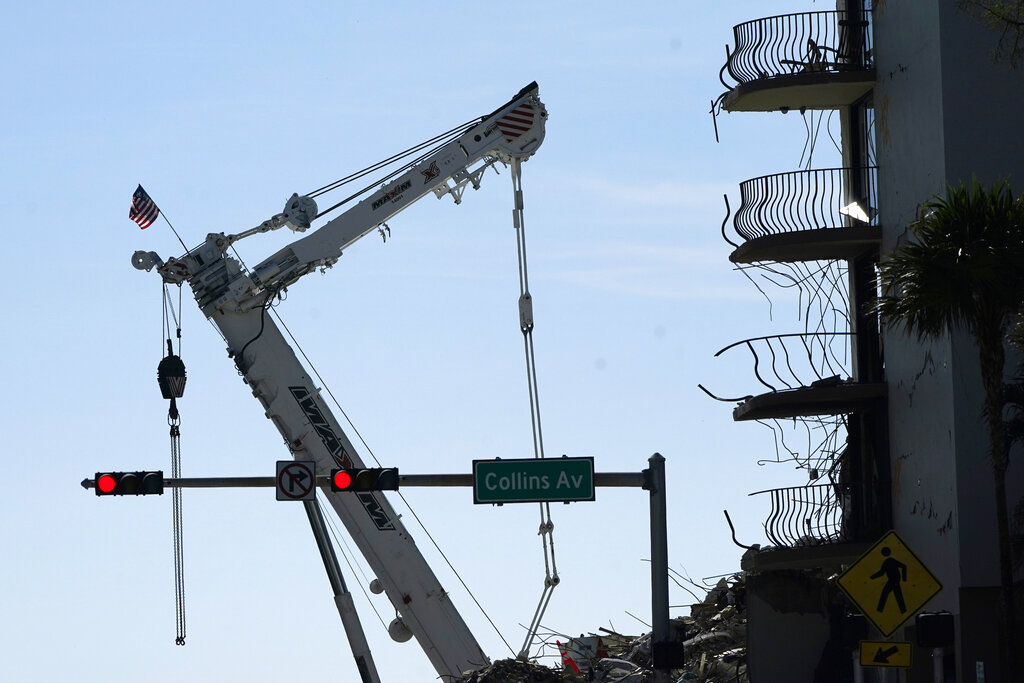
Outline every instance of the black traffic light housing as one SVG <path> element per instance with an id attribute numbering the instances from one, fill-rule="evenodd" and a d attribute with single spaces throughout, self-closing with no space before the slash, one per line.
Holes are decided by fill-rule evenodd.
<path id="1" fill-rule="evenodd" d="M 954 645 L 955 637 L 954 618 L 953 614 L 947 611 L 939 612 L 924 612 L 917 615 L 915 623 L 916 627 L 917 641 L 919 646 L 931 648 L 950 647 Z"/>
<path id="2" fill-rule="evenodd" d="M 137 495 L 164 494 L 164 479 L 162 471 L 135 471 L 133 472 L 98 472 L 95 476 L 95 492 L 97 496 L 118 495 Z"/>
<path id="3" fill-rule="evenodd" d="M 397 468 L 346 468 L 331 470 L 331 491 L 368 491 L 399 490 L 399 473 Z"/>

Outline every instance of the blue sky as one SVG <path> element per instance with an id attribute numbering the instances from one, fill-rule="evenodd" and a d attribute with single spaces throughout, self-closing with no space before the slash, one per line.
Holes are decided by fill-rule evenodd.
<path id="1" fill-rule="evenodd" d="M 541 407 L 547 454 L 593 455 L 598 471 L 639 471 L 655 451 L 668 460 L 670 565 L 696 579 L 738 571 L 741 549 L 732 543 L 722 510 L 729 510 L 742 543 L 762 543 L 767 500 L 748 493 L 807 481 L 791 464 L 758 465 L 776 456 L 769 429 L 731 421 L 731 405 L 710 400 L 696 384 L 730 397 L 758 391 L 747 360 L 713 353 L 741 338 L 802 330 L 797 301 L 774 295 L 774 309 L 730 263 L 720 232 L 726 192 L 736 207 L 739 181 L 798 168 L 806 133 L 799 115 L 725 115 L 716 144 L 709 111 L 733 25 L 765 14 L 759 2 L 697 4 L 679 2 L 449 3 L 179 3 L 158 8 L 119 3 L 23 3 L 8 11 L 0 134 L 8 293 L 1 361 L 6 387 L 0 424 L 14 481 L 0 500 L 3 567 L 0 679 L 26 681 L 285 680 L 320 674 L 353 681 L 356 673 L 302 509 L 264 490 L 189 490 L 183 496 L 188 646 L 174 647 L 170 498 L 98 499 L 77 484 L 100 469 L 170 469 L 165 408 L 154 379 L 162 342 L 159 278 L 132 269 L 129 258 L 137 248 L 178 256 L 182 249 L 163 221 L 142 232 L 126 218 L 131 192 L 142 182 L 189 245 L 211 232 L 240 232 L 278 212 L 292 192 L 307 192 L 496 108 L 534 79 L 549 112 L 546 142 L 522 169 Z M 531 456 L 509 176 L 503 170 L 457 206 L 428 196 L 393 220 L 387 245 L 373 235 L 350 248 L 331 272 L 296 283 L 278 310 L 379 460 L 409 473 L 468 472 L 472 459 Z M 571 635 L 607 628 L 640 635 L 650 614 L 647 494 L 639 490 L 598 489 L 597 502 L 553 507 L 560 580 L 541 630 Z M 541 592 L 544 573 L 535 506 L 474 507 L 469 489 L 407 489 L 404 494 L 507 640 L 517 648 Z M 187 476 L 264 475 L 288 454 L 225 355 L 222 341 L 186 296 L 182 353 L 190 378 L 181 406 L 183 470 Z M 414 644 L 392 644 L 363 595 L 359 573 L 347 575 L 384 680 L 433 680 L 433 672 Z M 491 658 L 510 654 L 409 515 L 413 534 Z M 293 238 L 282 231 L 242 241 L 238 252 L 255 263 Z M 686 614 L 693 597 L 673 585 L 673 614 Z M 801 2 L 771 13 L 823 9 Z M 377 597 L 372 605 L 390 622 L 389 606 Z M 836 165 L 822 145 L 818 166 Z"/>

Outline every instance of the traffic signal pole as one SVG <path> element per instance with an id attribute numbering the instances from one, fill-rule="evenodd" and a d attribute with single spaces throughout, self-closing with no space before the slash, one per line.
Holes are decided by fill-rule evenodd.
<path id="1" fill-rule="evenodd" d="M 665 458 L 656 452 L 649 459 L 649 469 L 644 472 L 646 479 L 644 487 L 650 494 L 651 572 L 652 618 L 652 655 L 655 683 L 667 683 L 671 680 L 669 671 L 686 665 L 682 643 L 670 641 L 670 630 L 668 582 L 668 561 Z"/>
<path id="2" fill-rule="evenodd" d="M 272 488 L 276 486 L 276 479 L 272 476 L 255 476 L 247 477 L 164 478 L 164 488 Z M 399 487 L 471 487 L 473 483 L 473 474 L 399 474 Z M 601 473 L 595 472 L 594 477 L 595 487 L 621 487 L 646 488 L 646 478 L 644 472 L 618 472 Z M 322 487 L 330 487 L 330 475 L 316 475 L 316 485 Z M 96 480 L 87 478 L 80 483 L 85 490 L 95 488 Z"/>
<path id="3" fill-rule="evenodd" d="M 303 501 L 304 506 L 334 594 L 335 600 L 361 679 L 362 683 L 381 683 L 363 630 L 352 597 L 345 584 L 336 555 L 326 530 L 326 526 L 317 499 Z"/>
<path id="4" fill-rule="evenodd" d="M 671 641 L 669 611 L 665 457 L 655 452 L 648 460 L 649 468 L 640 472 L 593 473 L 594 487 L 625 487 L 642 488 L 650 492 L 652 631 L 652 656 L 656 682 L 669 681 L 669 670 L 683 667 L 685 663 L 682 643 Z M 305 502 L 306 511 L 334 592 L 336 601 L 363 683 L 379 683 L 377 674 L 349 592 L 344 583 L 333 548 L 330 543 L 319 507 L 315 499 Z M 164 488 L 277 487 L 277 478 L 272 476 L 243 477 L 168 478 L 163 481 Z M 475 487 L 474 474 L 399 474 L 398 479 L 399 487 Z M 330 490 L 332 483 L 331 475 L 315 475 L 317 486 Z M 96 487 L 96 479 L 85 479 L 80 484 L 87 489 Z"/>

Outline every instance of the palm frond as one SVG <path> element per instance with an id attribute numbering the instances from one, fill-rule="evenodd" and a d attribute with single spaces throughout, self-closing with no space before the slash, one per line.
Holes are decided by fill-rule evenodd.
<path id="1" fill-rule="evenodd" d="M 919 338 L 934 337 L 961 326 L 976 336 L 982 329 L 1005 328 L 1011 315 L 1020 310 L 1024 297 L 1024 196 L 1015 199 L 1008 183 L 1001 181 L 988 190 L 975 180 L 971 185 L 949 186 L 946 197 L 935 197 L 924 205 L 920 218 L 909 225 L 912 240 L 899 248 L 878 266 L 882 292 L 876 309 L 884 320 L 902 327 Z"/>

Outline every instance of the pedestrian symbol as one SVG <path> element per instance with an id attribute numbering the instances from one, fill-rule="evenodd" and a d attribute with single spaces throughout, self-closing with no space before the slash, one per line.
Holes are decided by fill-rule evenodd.
<path id="1" fill-rule="evenodd" d="M 889 636 L 901 625 L 942 590 L 942 586 L 936 578 L 906 545 L 894 531 L 889 531 L 839 577 L 837 581 L 840 588 L 873 625 L 885 636 Z"/>
<path id="2" fill-rule="evenodd" d="M 902 583 L 907 581 L 907 566 L 891 556 L 891 547 L 883 546 L 880 552 L 885 558 L 882 562 L 880 569 L 869 577 L 870 579 L 885 578 L 885 582 L 883 586 L 876 611 L 880 613 L 884 613 L 888 598 L 893 595 L 901 615 L 907 612 L 902 591 Z"/>

